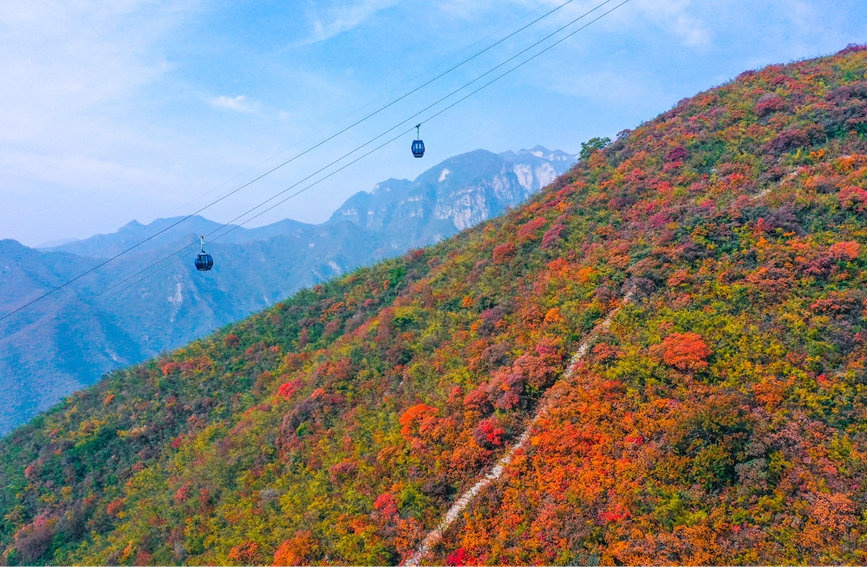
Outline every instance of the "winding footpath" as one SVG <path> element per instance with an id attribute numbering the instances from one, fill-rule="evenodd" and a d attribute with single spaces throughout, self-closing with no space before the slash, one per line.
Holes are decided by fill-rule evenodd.
<path id="1" fill-rule="evenodd" d="M 439 524 L 425 536 L 421 544 L 414 553 L 403 561 L 402 565 L 415 567 L 420 565 L 422 561 L 432 548 L 441 540 L 443 535 L 460 516 L 479 493 L 490 484 L 499 479 L 518 451 L 523 450 L 529 439 L 534 425 L 542 418 L 557 399 L 557 396 L 548 396 L 540 406 L 537 412 L 515 444 L 500 458 L 492 469 L 459 497 L 449 509 Z M 593 340 L 602 332 L 607 331 L 613 318 L 621 308 L 619 307 L 610 312 L 601 322 L 597 324 L 580 345 L 572 357 L 564 375 L 567 380 L 572 374 L 576 366 L 586 355 Z M 623 298 L 623 305 L 628 304 L 634 296 L 634 289 L 628 289 Z M 554 385 L 549 391 L 553 391 Z"/>

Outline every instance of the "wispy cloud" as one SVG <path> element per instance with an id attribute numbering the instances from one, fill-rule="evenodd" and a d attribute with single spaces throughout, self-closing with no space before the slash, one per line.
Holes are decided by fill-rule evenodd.
<path id="1" fill-rule="evenodd" d="M 672 29 L 681 39 L 684 45 L 690 47 L 698 47 L 707 45 L 711 43 L 711 35 L 709 30 L 700 20 L 684 15 L 679 15 L 671 24 Z"/>
<path id="2" fill-rule="evenodd" d="M 550 73 L 551 79 L 541 85 L 545 88 L 568 96 L 614 105 L 635 105 L 635 92 L 641 92 L 644 100 L 652 104 L 665 97 L 667 93 L 663 92 L 657 84 L 643 80 L 646 78 L 633 75 L 624 75 L 608 70 L 600 71 L 570 74 L 558 76 Z"/>
<path id="3" fill-rule="evenodd" d="M 12 226 L 19 217 L 27 220 L 19 223 L 20 238 L 44 239 L 71 232 L 84 207 L 68 206 L 49 223 L 36 216 L 25 217 L 33 201 L 44 197 L 43 188 L 54 187 L 57 194 L 93 194 L 116 195 L 120 186 L 131 192 L 150 186 L 164 186 L 175 183 L 159 171 L 158 160 L 178 159 L 158 146 L 174 135 L 146 120 L 136 123 L 154 109 L 147 97 L 148 88 L 162 81 L 174 69 L 161 46 L 187 15 L 183 11 L 199 0 L 121 0 L 109 2 L 94 0 L 29 0 L 25 2 L 0 2 L 0 74 L 3 78 L 0 99 L 0 158 L 5 177 L 0 181 L 0 193 L 9 197 L 0 208 L 0 226 Z M 42 202 L 55 202 L 54 198 L 42 198 Z"/>
<path id="4" fill-rule="evenodd" d="M 712 41 L 711 26 L 699 15 L 704 5 L 694 0 L 634 0 L 603 20 L 600 26 L 608 26 L 613 30 L 615 26 L 624 26 L 631 31 L 647 23 L 678 37 L 683 45 L 690 47 L 698 47 L 707 45 Z M 522 10 L 531 10 L 521 19 L 522 24 L 554 8 L 558 3 L 542 4 L 525 0 L 443 0 L 439 5 L 439 9 L 450 16 L 467 20 L 490 16 L 492 12 L 502 10 L 505 3 L 518 7 Z M 576 0 L 538 26 L 558 27 L 573 19 L 579 14 L 601 4 L 602 0 Z M 593 13 L 595 17 L 616 6 L 620 2 L 611 2 Z"/>
<path id="5" fill-rule="evenodd" d="M 312 32 L 304 43 L 313 43 L 323 41 L 361 25 L 379 11 L 390 8 L 398 4 L 400 0 L 357 0 L 328 7 L 320 12 L 311 12 L 310 17 Z"/>
<path id="6" fill-rule="evenodd" d="M 245 95 L 239 95 L 235 97 L 230 97 L 223 95 L 211 100 L 210 103 L 214 108 L 218 108 L 231 110 L 244 113 L 254 113 L 258 108 L 258 104 L 248 101 Z"/>
<path id="7" fill-rule="evenodd" d="M 701 6 L 691 0 L 638 0 L 635 4 L 636 11 L 660 28 L 679 37 L 682 44 L 688 47 L 701 47 L 709 45 L 712 39 L 710 27 L 698 14 Z"/>
<path id="8" fill-rule="evenodd" d="M 82 116 L 101 105 L 115 102 L 164 75 L 171 67 L 160 56 L 152 51 L 153 44 L 173 27 L 173 16 L 163 14 L 146 20 L 133 22 L 137 11 L 150 8 L 147 2 L 128 1 L 112 3 L 88 2 L 67 3 L 47 0 L 0 3 L 0 71 L 8 88 L 0 89 L 0 117 L 10 120 L 13 124 L 33 128 L 28 130 L 18 130 L 19 135 L 30 132 L 38 135 L 44 133 L 43 128 L 55 129 L 81 120 Z"/>

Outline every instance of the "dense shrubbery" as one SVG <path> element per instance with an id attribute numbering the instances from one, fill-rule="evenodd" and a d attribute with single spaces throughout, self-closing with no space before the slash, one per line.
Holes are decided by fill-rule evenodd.
<path id="1" fill-rule="evenodd" d="M 490 486 L 435 551 L 438 562 L 471 563 L 862 563 L 867 561 L 867 371 L 865 367 L 867 263 L 867 51 L 853 48 L 835 57 L 765 68 L 689 100 L 609 144 L 594 142 L 574 170 L 517 211 L 437 245 L 323 285 L 159 360 L 113 374 L 3 440 L 0 540 L 8 563 L 393 563 L 411 551 L 462 489 L 468 487 L 519 435 L 544 394 L 557 400 L 500 482 Z M 561 378 L 569 355 L 601 318 L 623 306 L 569 379 Z M 626 283 L 635 290 L 633 303 L 622 305 Z"/>

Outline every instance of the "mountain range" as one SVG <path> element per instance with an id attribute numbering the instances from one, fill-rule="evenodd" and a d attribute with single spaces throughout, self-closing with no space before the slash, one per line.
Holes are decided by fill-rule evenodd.
<path id="1" fill-rule="evenodd" d="M 0 417 L 1 435 L 72 392 L 93 383 L 110 370 L 138 362 L 184 344 L 283 299 L 302 287 L 309 287 L 366 264 L 444 239 L 522 202 L 572 165 L 576 156 L 539 147 L 500 154 L 479 150 L 451 158 L 426 171 L 413 181 L 390 179 L 351 197 L 324 224 L 312 225 L 287 219 L 258 229 L 235 228 L 206 247 L 217 259 L 215 270 L 204 275 L 193 270 L 191 257 L 175 255 L 175 261 L 138 284 L 139 276 L 103 295 L 98 295 L 142 269 L 197 241 L 197 235 L 212 233 L 222 225 L 201 217 L 158 219 L 146 225 L 133 221 L 116 232 L 34 250 L 9 239 L 0 242 L 0 313 L 7 312 L 156 234 L 129 253 L 0 324 L 0 403 L 6 410 Z"/>

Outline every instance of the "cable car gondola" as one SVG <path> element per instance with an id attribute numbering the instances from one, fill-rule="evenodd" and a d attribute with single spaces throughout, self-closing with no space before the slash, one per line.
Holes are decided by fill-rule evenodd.
<path id="1" fill-rule="evenodd" d="M 201 251 L 197 256 L 195 260 L 195 266 L 198 271 L 207 271 L 211 270 L 214 264 L 212 256 L 204 251 L 204 236 L 200 236 L 200 241 Z"/>
<path id="2" fill-rule="evenodd" d="M 415 158 L 422 158 L 425 152 L 425 147 L 423 141 L 420 139 L 419 134 L 420 124 L 416 125 L 417 133 L 417 138 L 412 143 L 411 149 L 413 154 Z"/>

